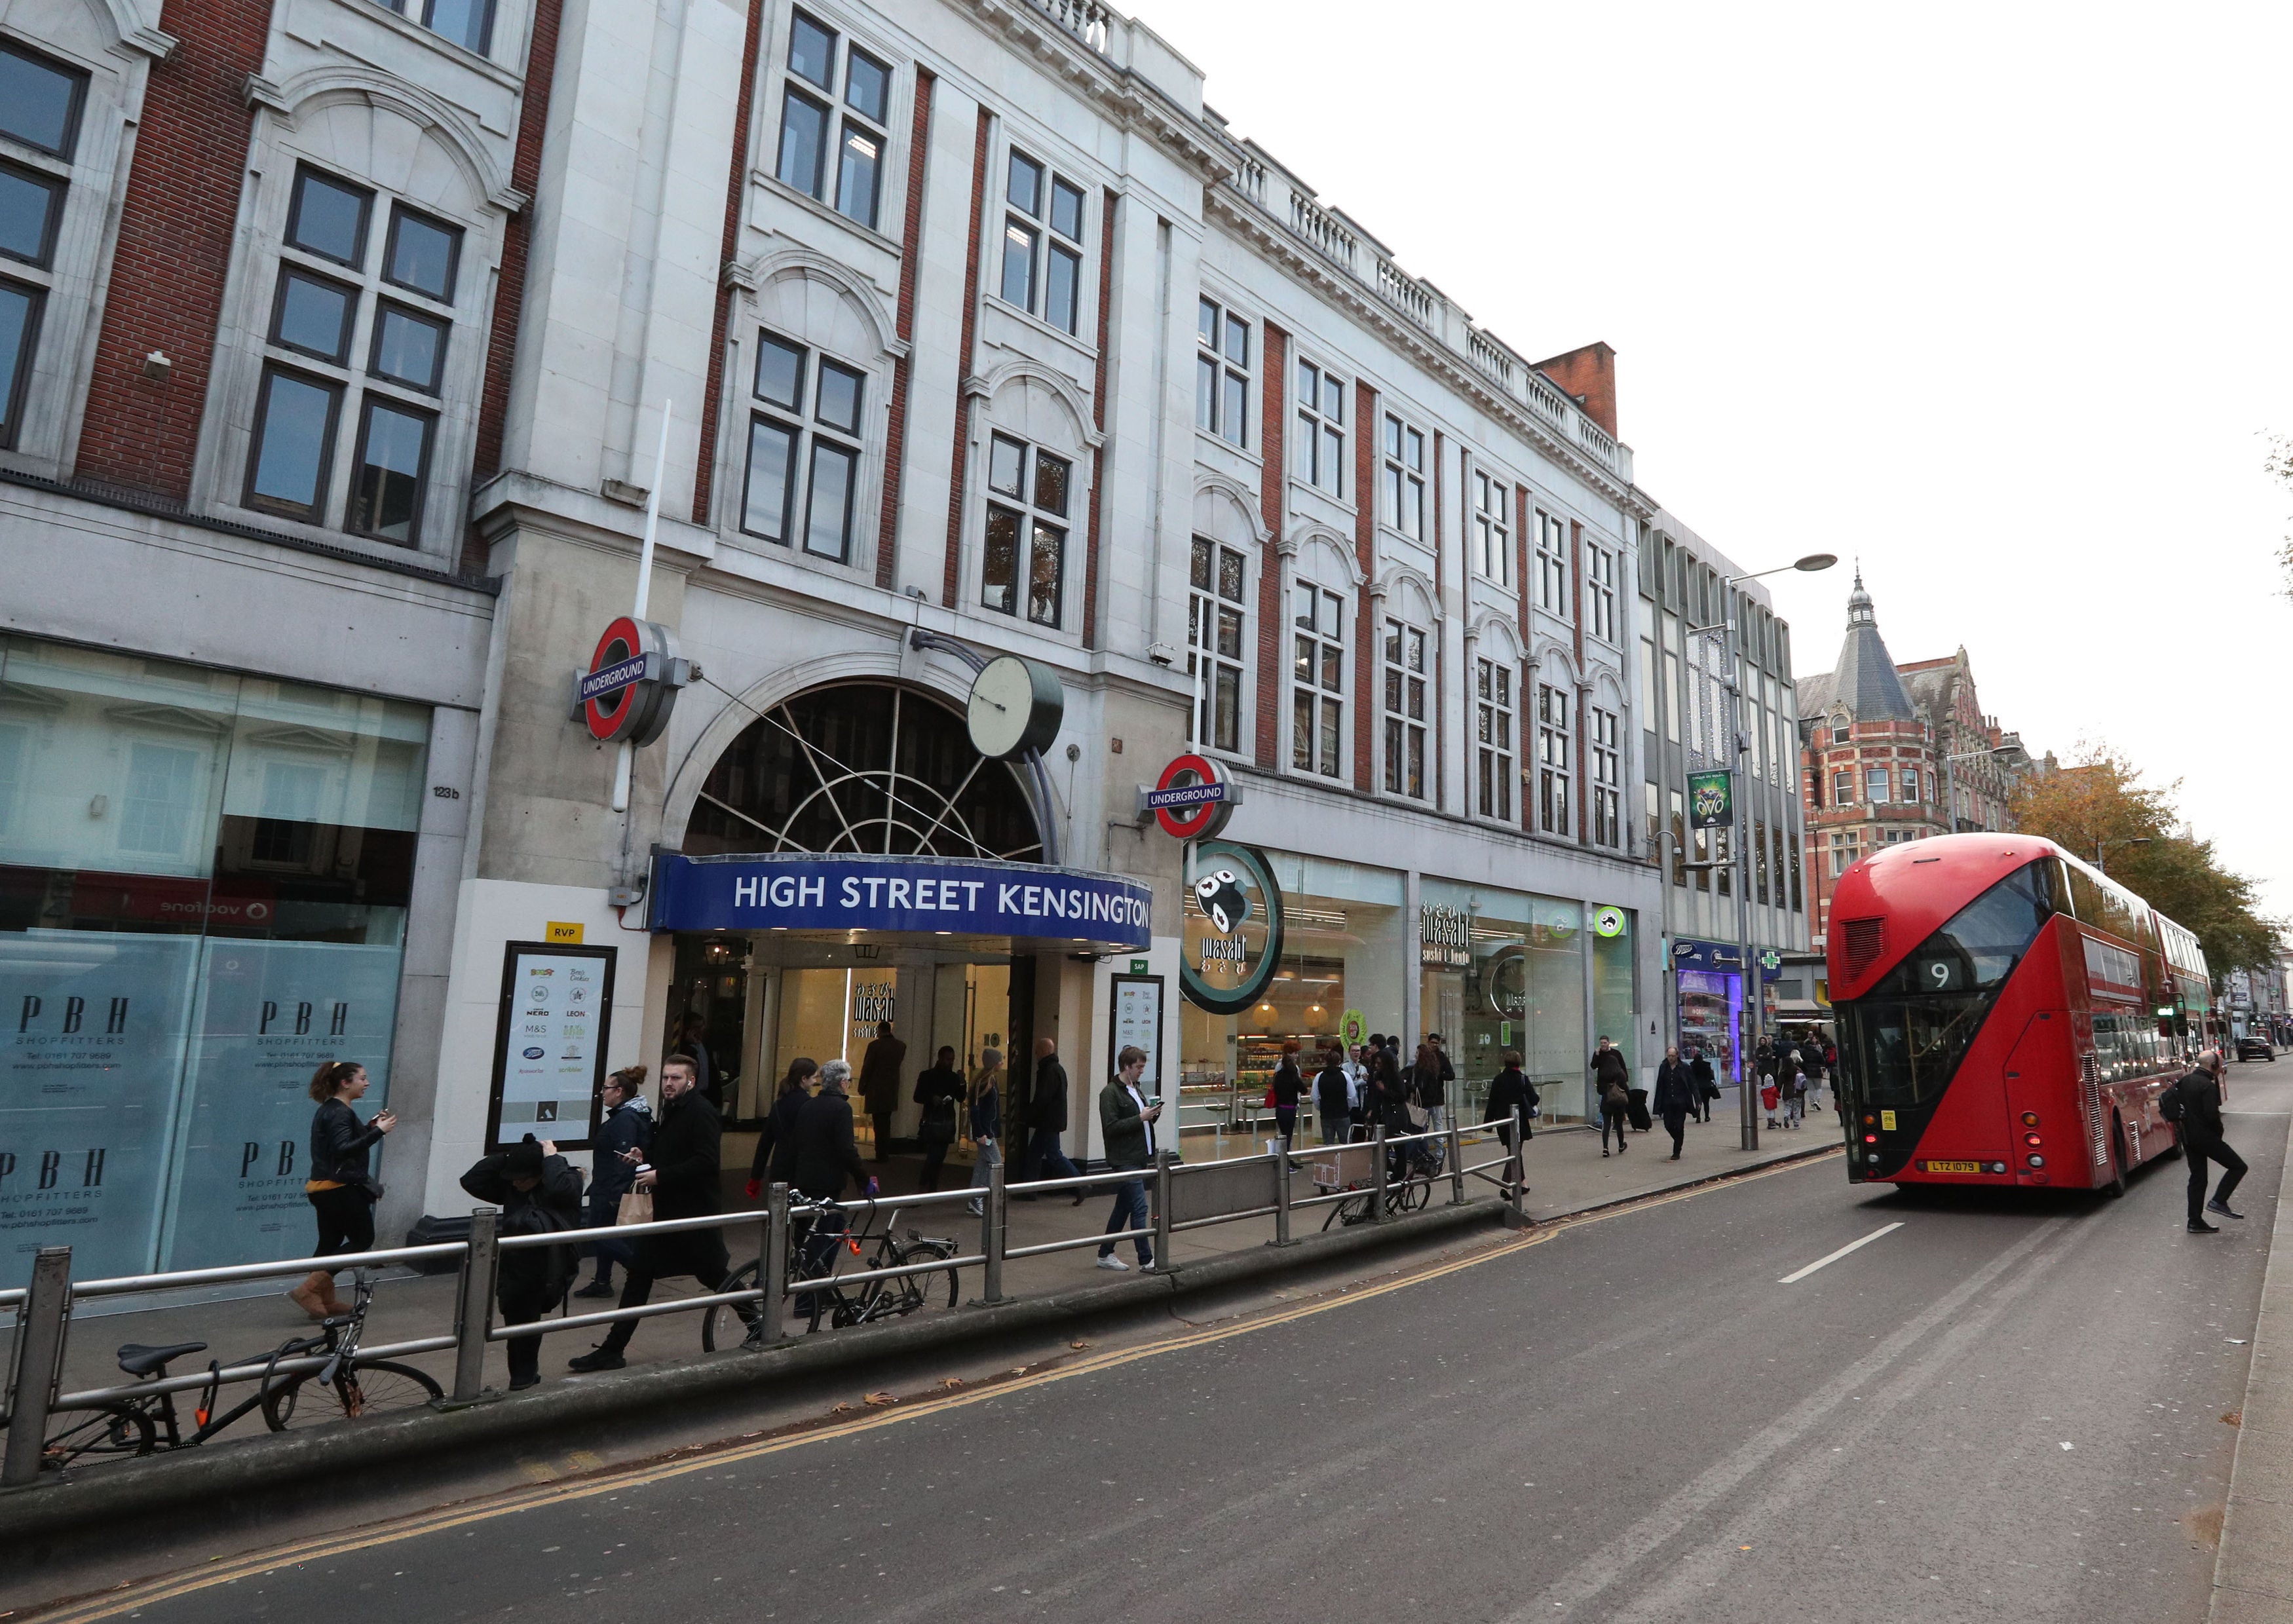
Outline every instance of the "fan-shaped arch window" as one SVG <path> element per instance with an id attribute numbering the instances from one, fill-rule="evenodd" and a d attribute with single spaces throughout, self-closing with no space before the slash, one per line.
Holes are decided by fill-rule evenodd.
<path id="1" fill-rule="evenodd" d="M 742 732 L 719 758 L 703 785 L 688 826 L 685 850 L 693 855 L 784 852 L 851 852 L 1040 861 L 1042 847 L 1033 809 L 1012 766 L 977 755 L 960 716 L 936 698 L 889 683 L 859 682 L 813 690 L 774 707 Z"/>

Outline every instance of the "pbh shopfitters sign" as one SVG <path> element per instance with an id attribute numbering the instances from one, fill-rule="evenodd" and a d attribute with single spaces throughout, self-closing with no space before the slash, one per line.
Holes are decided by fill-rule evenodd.
<path id="1" fill-rule="evenodd" d="M 650 925 L 654 931 L 785 929 L 999 935 L 1085 942 L 1110 950 L 1146 951 L 1150 944 L 1152 892 L 1147 885 L 1124 877 L 1038 865 L 903 856 L 792 853 L 696 858 L 665 852 L 656 858 Z"/>

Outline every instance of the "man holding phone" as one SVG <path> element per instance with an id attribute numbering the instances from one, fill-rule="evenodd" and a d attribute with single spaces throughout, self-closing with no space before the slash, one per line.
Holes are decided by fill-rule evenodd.
<path id="1" fill-rule="evenodd" d="M 1137 1046 L 1125 1046 L 1117 1055 L 1117 1076 L 1103 1087 L 1098 1101 L 1107 1160 L 1111 1169 L 1140 1172 L 1154 1166 L 1156 1148 L 1155 1127 L 1163 1108 L 1160 1099 L 1145 1097 L 1138 1086 L 1148 1055 Z M 1140 1269 L 1150 1273 L 1155 1266 L 1148 1223 L 1148 1204 L 1143 1178 L 1133 1178 L 1119 1183 L 1096 1267 L 1125 1272 L 1129 1266 L 1114 1255 L 1116 1239 L 1127 1227 L 1134 1231 L 1134 1245 Z"/>

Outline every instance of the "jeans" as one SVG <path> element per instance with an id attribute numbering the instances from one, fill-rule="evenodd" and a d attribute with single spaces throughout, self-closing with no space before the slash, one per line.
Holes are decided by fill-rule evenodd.
<path id="1" fill-rule="evenodd" d="M 592 1200 L 585 1214 L 590 1229 L 603 1232 L 583 1249 L 596 1259 L 595 1278 L 600 1282 L 610 1282 L 613 1265 L 618 1262 L 625 1271 L 634 1267 L 634 1249 L 628 1241 L 612 1236 L 612 1232 L 617 1222 L 619 1196 L 604 1200 Z"/>
<path id="2" fill-rule="evenodd" d="M 1283 1107 L 1277 1106 L 1276 1110 L 1276 1129 L 1285 1151 L 1291 1149 L 1295 1135 L 1298 1113 L 1298 1107 Z"/>
<path id="3" fill-rule="evenodd" d="M 881 1161 L 887 1159 L 895 1113 L 889 1111 L 871 1111 L 871 1116 L 873 1137 L 872 1159 Z"/>
<path id="4" fill-rule="evenodd" d="M 1428 1132 L 1446 1132 L 1448 1116 L 1446 1105 L 1437 1105 L 1429 1108 Z"/>
<path id="5" fill-rule="evenodd" d="M 616 1305 L 625 1309 L 645 1305 L 657 1278 L 649 1271 L 642 1253 L 627 1269 L 624 1288 Z M 612 1323 L 601 1348 L 618 1353 L 626 1349 L 639 1322 L 632 1320 Z M 693 1271 L 693 1276 L 708 1292 L 718 1291 L 730 1271 L 726 1264 L 713 1264 L 705 1271 Z M 745 1303 L 735 1309 L 744 1324 L 750 1322 L 757 1310 Z"/>
<path id="6" fill-rule="evenodd" d="M 1669 1111 L 1664 1114 L 1663 1120 L 1666 1131 L 1672 1139 L 1673 1158 L 1678 1158 L 1683 1148 L 1687 1113 L 1683 1111 Z"/>
<path id="7" fill-rule="evenodd" d="M 1026 1155 L 1025 1176 L 1041 1178 L 1071 1178 L 1080 1176 L 1080 1170 L 1064 1153 L 1061 1143 L 1063 1129 L 1038 1128 L 1033 1133 Z"/>
<path id="8" fill-rule="evenodd" d="M 2182 1146 L 2190 1168 L 2187 1195 L 2189 1221 L 2202 1222 L 2201 1214 L 2205 1201 L 2208 1159 L 2218 1163 L 2225 1169 L 2212 1199 L 2225 1205 L 2248 1168 L 2242 1158 L 2222 1140 L 2201 1142 L 2185 1138 Z"/>
<path id="9" fill-rule="evenodd" d="M 1134 1244 L 1138 1260 L 1143 1267 L 1154 1263 L 1147 1200 L 1144 1179 L 1128 1179 L 1115 1185 L 1113 1207 L 1105 1232 L 1107 1237 L 1097 1254 L 1103 1258 L 1114 1255 L 1116 1237 L 1127 1227 L 1134 1231 Z"/>
<path id="10" fill-rule="evenodd" d="M 920 1192 L 936 1192 L 951 1142 L 925 1136 L 921 1141 L 923 1159 L 917 1186 Z"/>
<path id="11" fill-rule="evenodd" d="M 1349 1113 L 1344 1111 L 1323 1111 L 1319 1113 L 1321 1141 L 1324 1145 L 1341 1144 L 1350 1141 L 1353 1126 Z"/>
<path id="12" fill-rule="evenodd" d="M 983 1139 L 976 1142 L 976 1158 L 974 1170 L 969 1187 L 984 1192 L 990 1184 L 992 1169 L 1002 1161 L 1000 1145 L 993 1139 Z"/>

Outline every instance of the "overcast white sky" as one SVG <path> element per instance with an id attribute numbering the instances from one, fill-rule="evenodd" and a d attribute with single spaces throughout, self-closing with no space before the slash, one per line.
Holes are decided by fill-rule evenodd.
<path id="1" fill-rule="evenodd" d="M 1604 338 L 1618 351 L 1619 415 L 1641 486 L 1747 569 L 1822 549 L 1860 559 L 1884 637 L 1900 662 L 1969 650 L 1984 707 L 2039 753 L 2103 738 L 2182 790 L 2183 812 L 2234 867 L 2265 881 L 2271 911 L 2293 916 L 2284 674 L 2293 618 L 2273 566 L 2293 500 L 2261 472 L 2269 432 L 2293 433 L 2285 64 L 2293 59 L 2293 6 L 1547 4 L 1432 0 L 1368 5 L 1130 0 L 1131 11 L 1208 74 L 1208 101 L 1520 352 L 1535 358 Z M 1803 675 L 1830 668 L 1845 626 L 1846 563 L 1830 574 L 1771 579 Z"/>

